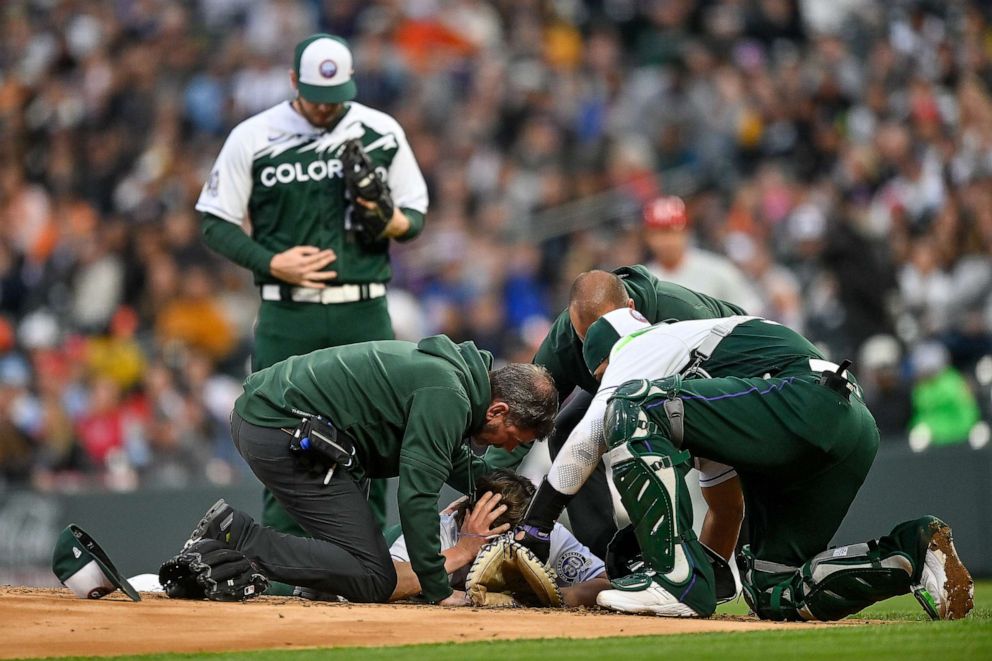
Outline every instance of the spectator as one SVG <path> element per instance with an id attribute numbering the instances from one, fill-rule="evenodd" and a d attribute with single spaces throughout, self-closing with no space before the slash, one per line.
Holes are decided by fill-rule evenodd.
<path id="1" fill-rule="evenodd" d="M 865 396 L 865 400 L 873 414 L 883 441 L 896 441 L 903 442 L 909 427 L 912 410 L 910 386 L 904 376 L 901 364 L 902 350 L 897 340 L 892 335 L 877 335 L 868 339 L 862 346 L 858 355 L 858 360 L 854 368 Z"/>
<path id="2" fill-rule="evenodd" d="M 691 288 L 702 293 L 733 303 L 749 311 L 761 309 L 761 304 L 738 268 L 727 258 L 691 245 L 691 237 L 688 231 L 689 221 L 685 203 L 681 198 L 670 196 L 655 199 L 644 206 L 644 238 L 653 261 L 648 262 L 648 269 L 660 279 Z"/>
<path id="3" fill-rule="evenodd" d="M 979 421 L 979 411 L 975 398 L 963 376 L 949 363 L 947 350 L 939 343 L 929 342 L 919 345 L 913 352 L 912 361 L 916 382 L 912 391 L 913 412 L 911 438 L 915 436 L 924 447 L 928 444 L 947 445 L 966 442 L 974 425 Z"/>
<path id="4" fill-rule="evenodd" d="M 269 0 L 96 2 L 17 2 L 0 18 L 0 311 L 18 332 L 11 352 L 24 356 L 28 375 L 17 391 L 19 429 L 32 444 L 36 476 L 60 475 L 51 485 L 73 484 L 80 439 L 64 427 L 91 414 L 79 365 L 68 367 L 62 388 L 41 355 L 78 355 L 76 346 L 99 345 L 116 310 L 126 304 L 138 314 L 132 342 L 152 362 L 161 354 L 180 394 L 188 396 L 182 346 L 208 352 L 214 376 L 241 382 L 259 299 L 242 271 L 220 265 L 200 245 L 192 210 L 225 136 L 250 113 L 288 97 L 287 45 L 318 27 L 348 38 L 358 60 L 356 101 L 389 113 L 403 126 L 430 189 L 432 219 L 421 242 L 391 248 L 392 286 L 410 293 L 413 338 L 443 329 L 464 340 L 477 334 L 502 357 L 528 361 L 546 308 L 557 309 L 578 272 L 645 260 L 645 239 L 663 244 L 662 231 L 641 238 L 641 224 L 629 222 L 662 191 L 681 194 L 692 214 L 672 244 L 689 255 L 703 248 L 744 260 L 733 285 L 754 290 L 749 302 L 715 292 L 799 328 L 837 360 L 853 356 L 875 334 L 891 335 L 909 356 L 918 344 L 934 336 L 949 349 L 953 367 L 968 375 L 992 346 L 992 56 L 992 17 L 983 1 L 900 3 L 784 1 L 514 3 Z M 224 342 L 189 331 L 156 334 L 198 269 L 206 269 Z M 131 375 L 120 384 L 142 397 L 150 382 Z M 886 363 L 882 379 L 908 385 L 909 369 L 895 374 Z M 96 464 L 79 479 L 99 482 L 106 465 Z M 867 389 L 875 375 L 854 366 Z"/>

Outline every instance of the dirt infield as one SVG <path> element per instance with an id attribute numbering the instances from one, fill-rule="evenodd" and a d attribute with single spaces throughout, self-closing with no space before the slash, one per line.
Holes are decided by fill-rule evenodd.
<path id="1" fill-rule="evenodd" d="M 727 616 L 704 620 L 675 620 L 584 611 L 450 609 L 415 605 L 367 605 L 309 602 L 298 599 L 269 597 L 233 604 L 171 600 L 161 595 L 143 593 L 143 601 L 135 604 L 119 592 L 98 601 L 78 599 L 70 591 L 0 586 L 0 630 L 5 643 L 0 648 L 0 658 L 85 655 L 105 655 L 168 652 L 196 652 L 343 646 L 378 646 L 505 639 L 561 637 L 583 638 L 708 632 L 753 631 L 787 627 L 837 626 L 820 624 L 780 624 Z"/>

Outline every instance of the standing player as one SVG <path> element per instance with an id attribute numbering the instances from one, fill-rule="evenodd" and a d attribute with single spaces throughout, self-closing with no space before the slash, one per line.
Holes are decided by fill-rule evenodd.
<path id="1" fill-rule="evenodd" d="M 617 610 L 671 616 L 709 616 L 715 610 L 714 575 L 692 531 L 692 511 L 688 504 L 684 478 L 693 456 L 707 458 L 734 467 L 740 475 L 748 511 L 750 545 L 743 550 L 748 563 L 742 578 L 747 602 L 759 618 L 781 620 L 835 620 L 854 613 L 875 602 L 912 591 L 932 618 L 963 618 L 973 605 L 971 579 L 955 552 L 948 524 L 929 516 L 900 524 L 882 538 L 825 551 L 868 473 L 878 448 L 878 430 L 846 363 L 840 366 L 829 363 L 809 341 L 786 327 L 760 318 L 743 316 L 651 326 L 621 308 L 606 315 L 589 327 L 583 352 L 589 371 L 603 376 L 604 385 L 593 404 L 603 415 L 583 433 L 572 434 L 531 504 L 524 522 L 525 544 L 539 550 L 562 507 L 608 447 L 615 483 L 633 524 L 647 570 L 614 581 L 614 589 L 600 593 L 597 603 Z M 606 390 L 619 380 L 611 374 L 648 376 Z"/>
<path id="2" fill-rule="evenodd" d="M 732 304 L 657 278 L 641 265 L 618 268 L 612 272 L 594 270 L 579 275 L 573 283 L 567 308 L 559 315 L 532 362 L 545 366 L 554 377 L 560 400 L 573 395 L 556 419 L 555 429 L 548 441 L 552 459 L 556 457 L 577 422 L 582 418 L 599 386 L 586 367 L 582 355 L 584 338 L 591 323 L 610 310 L 627 306 L 633 307 L 651 323 L 676 320 L 708 319 L 744 314 L 744 310 Z M 616 532 L 610 490 L 601 464 L 568 505 L 569 519 L 577 538 L 597 555 L 604 558 L 609 543 Z M 737 534 L 717 538 L 721 531 L 731 530 L 738 526 L 742 512 L 739 494 L 727 486 L 706 491 L 709 509 L 702 533 L 704 541 L 722 556 L 729 557 Z"/>
<path id="3" fill-rule="evenodd" d="M 422 231 L 428 200 L 426 185 L 401 126 L 388 115 L 353 101 L 356 94 L 351 53 L 344 39 L 319 33 L 297 44 L 290 79 L 297 96 L 244 121 L 234 129 L 224 144 L 195 208 L 203 213 L 203 234 L 209 247 L 252 272 L 261 294 L 252 366 L 254 372 L 287 358 L 327 347 L 394 337 L 386 302 L 386 284 L 390 279 L 389 240 L 410 241 Z M 345 186 L 346 143 L 358 140 L 379 181 L 369 180 L 376 199 L 356 198 Z M 262 522 L 283 532 L 303 533 L 266 491 Z M 380 525 L 385 522 L 383 482 L 372 500 Z"/>

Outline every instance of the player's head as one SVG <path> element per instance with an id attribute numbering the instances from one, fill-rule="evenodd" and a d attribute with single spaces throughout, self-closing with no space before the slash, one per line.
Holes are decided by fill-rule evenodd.
<path id="1" fill-rule="evenodd" d="M 672 267 L 680 261 L 685 251 L 688 240 L 688 218 L 685 202 L 678 196 L 664 196 L 655 199 L 646 204 L 643 210 L 643 221 L 645 241 L 653 256 L 664 266 Z"/>
<path id="2" fill-rule="evenodd" d="M 486 418 L 483 428 L 475 434 L 475 440 L 480 443 L 504 448 L 511 451 L 519 445 L 547 436 L 551 431 L 558 406 L 557 391 L 550 373 L 542 366 L 520 363 L 513 363 L 489 372 L 492 400 L 486 412 Z"/>
<path id="3" fill-rule="evenodd" d="M 291 84 L 297 93 L 298 109 L 311 124 L 323 128 L 336 120 L 345 102 L 352 100 L 356 94 L 356 87 L 353 77 L 353 63 L 351 51 L 343 39 L 328 34 L 319 33 L 310 36 L 297 44 L 294 53 L 293 67 L 290 73 Z"/>
<path id="4" fill-rule="evenodd" d="M 599 381 L 606 369 L 612 349 L 621 338 L 650 326 L 649 322 L 636 310 L 626 307 L 622 307 L 608 313 L 597 320 L 590 325 L 583 346 L 583 357 L 587 367 L 592 375 Z"/>
<path id="5" fill-rule="evenodd" d="M 568 310 L 571 323 L 579 339 L 584 339 L 588 328 L 594 321 L 608 312 L 623 307 L 633 308 L 634 304 L 620 278 L 615 273 L 599 270 L 592 270 L 581 274 L 574 280 L 570 292 Z"/>
<path id="6" fill-rule="evenodd" d="M 497 469 L 484 475 L 477 480 L 475 492 L 478 498 L 488 492 L 501 495 L 499 505 L 506 505 L 506 510 L 492 523 L 491 528 L 497 528 L 507 523 L 512 528 L 522 521 L 530 501 L 536 490 L 533 484 L 530 480 L 507 469 Z M 476 505 L 465 498 L 459 501 L 453 511 L 457 522 L 461 525 L 465 514 Z"/>
<path id="7" fill-rule="evenodd" d="M 530 501 L 535 491 L 535 487 L 530 480 L 507 469 L 498 469 L 479 478 L 476 484 L 476 493 L 480 495 L 490 492 L 501 495 L 500 505 L 506 506 L 506 511 L 492 524 L 491 528 L 496 528 L 504 524 L 508 524 L 512 527 L 516 525 L 523 519 Z"/>

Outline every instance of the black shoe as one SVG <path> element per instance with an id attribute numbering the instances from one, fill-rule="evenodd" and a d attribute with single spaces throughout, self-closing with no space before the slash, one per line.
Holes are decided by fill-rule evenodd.
<path id="1" fill-rule="evenodd" d="M 202 539 L 214 539 L 232 548 L 236 545 L 232 539 L 232 526 L 234 518 L 235 510 L 226 503 L 224 499 L 219 499 L 202 517 L 183 546 L 183 550 L 190 548 L 193 544 Z"/>

